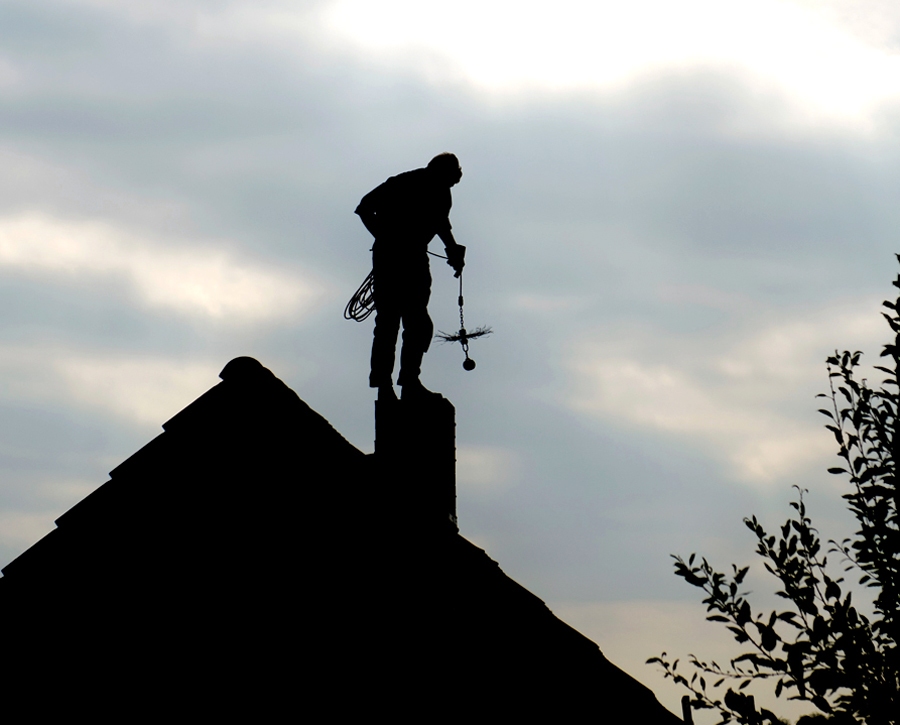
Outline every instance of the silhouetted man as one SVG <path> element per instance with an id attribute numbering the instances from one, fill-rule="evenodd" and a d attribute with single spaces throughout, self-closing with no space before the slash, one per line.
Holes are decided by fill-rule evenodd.
<path id="1" fill-rule="evenodd" d="M 427 166 L 392 177 L 363 197 L 355 212 L 375 238 L 373 250 L 374 296 L 376 315 L 371 361 L 370 387 L 378 388 L 380 399 L 395 398 L 392 383 L 396 344 L 401 320 L 404 326 L 398 382 L 404 399 L 431 394 L 419 381 L 422 357 L 429 347 L 433 334 L 433 324 L 426 310 L 432 288 L 427 248 L 435 234 L 444 242 L 448 262 L 459 277 L 464 265 L 465 247 L 457 244 L 452 235 L 449 214 L 452 203 L 450 189 L 463 175 L 456 155 L 444 153 L 432 159 Z"/>

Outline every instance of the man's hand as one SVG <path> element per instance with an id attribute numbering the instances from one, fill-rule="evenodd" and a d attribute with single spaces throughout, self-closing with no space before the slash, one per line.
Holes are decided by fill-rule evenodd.
<path id="1" fill-rule="evenodd" d="M 448 265 L 454 269 L 456 278 L 459 278 L 465 265 L 465 258 L 466 246 L 455 244 L 446 248 Z"/>

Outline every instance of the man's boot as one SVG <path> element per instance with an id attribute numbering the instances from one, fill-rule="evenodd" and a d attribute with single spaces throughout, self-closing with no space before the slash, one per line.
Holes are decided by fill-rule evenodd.
<path id="1" fill-rule="evenodd" d="M 405 382 L 402 386 L 401 399 L 406 401 L 415 400 L 424 400 L 441 398 L 440 394 L 429 390 L 424 387 L 418 378 Z"/>
<path id="2" fill-rule="evenodd" d="M 379 402 L 394 402 L 398 400 L 397 396 L 391 383 L 378 386 L 378 394 L 377 398 Z"/>

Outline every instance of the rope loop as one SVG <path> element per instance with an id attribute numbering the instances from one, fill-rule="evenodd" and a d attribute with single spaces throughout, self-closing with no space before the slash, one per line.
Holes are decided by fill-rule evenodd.
<path id="1" fill-rule="evenodd" d="M 374 311 L 374 272 L 372 270 L 347 304 L 344 311 L 343 315 L 345 319 L 361 322 L 367 319 Z"/>

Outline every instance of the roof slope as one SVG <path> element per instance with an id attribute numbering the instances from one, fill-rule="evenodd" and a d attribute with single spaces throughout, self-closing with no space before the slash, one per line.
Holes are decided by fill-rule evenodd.
<path id="1" fill-rule="evenodd" d="M 242 709 L 255 718 L 323 707 L 351 717 L 387 710 L 401 718 L 427 722 L 442 713 L 512 715 L 593 713 L 591 719 L 664 724 L 681 722 L 658 704 L 651 692 L 607 661 L 595 644 L 553 616 L 542 601 L 504 575 L 495 562 L 448 526 L 421 525 L 382 467 L 349 443 L 256 360 L 240 357 L 225 366 L 221 382 L 165 424 L 163 433 L 111 472 L 111 479 L 59 518 L 57 528 L 4 568 L 0 586 L 0 620 L 3 624 L 4 701 L 49 707 L 48 694 L 59 707 L 170 709 L 233 716 Z"/>

